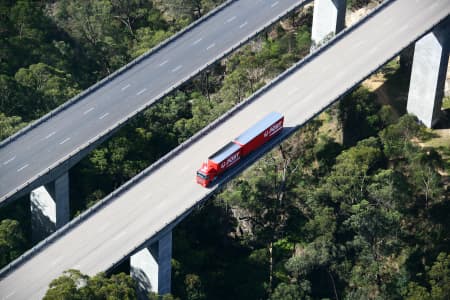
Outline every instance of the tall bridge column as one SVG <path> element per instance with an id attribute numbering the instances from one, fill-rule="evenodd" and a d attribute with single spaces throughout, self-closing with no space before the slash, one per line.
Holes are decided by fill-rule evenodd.
<path id="1" fill-rule="evenodd" d="M 69 176 L 67 172 L 54 181 L 50 183 L 33 190 L 30 194 L 31 211 L 32 237 L 34 242 L 37 242 L 47 237 L 57 229 L 61 227 L 70 220 L 69 199 Z"/>
<path id="2" fill-rule="evenodd" d="M 332 36 L 338 32 L 344 29 L 345 25 L 346 0 L 314 0 L 314 9 L 313 16 L 312 31 L 311 35 L 312 43 L 311 49 L 313 50 L 319 46 L 323 41 Z"/>
<path id="3" fill-rule="evenodd" d="M 138 290 L 139 298 L 144 298 L 151 291 L 162 295 L 170 293 L 171 281 L 171 268 L 172 246 L 172 231 L 169 231 L 156 242 L 138 252 L 130 257 L 130 274 L 138 284 Z"/>
<path id="4" fill-rule="evenodd" d="M 438 26 L 431 32 L 416 42 L 413 61 L 407 107 L 408 112 L 414 114 L 428 127 L 434 126 L 438 120 L 441 109 L 449 57 L 450 22 L 448 20 Z"/>

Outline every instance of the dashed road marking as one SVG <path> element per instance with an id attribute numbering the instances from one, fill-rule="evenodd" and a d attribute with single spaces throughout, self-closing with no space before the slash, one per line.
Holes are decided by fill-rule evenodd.
<path id="1" fill-rule="evenodd" d="M 132 85 L 128 84 L 120 89 L 123 91 L 127 89 Z"/>
<path id="2" fill-rule="evenodd" d="M 57 258 L 52 261 L 51 264 L 53 266 L 57 264 L 61 261 L 62 261 L 63 257 L 61 256 Z"/>
<path id="3" fill-rule="evenodd" d="M 206 49 L 207 50 L 211 49 L 211 48 L 215 47 L 215 43 L 213 43 L 209 45 Z"/>
<path id="4" fill-rule="evenodd" d="M 117 240 L 118 240 L 125 235 L 126 235 L 126 231 L 124 229 L 123 231 L 113 237 L 112 240 L 116 241 Z"/>
<path id="5" fill-rule="evenodd" d="M 247 21 L 243 23 L 238 27 L 242 29 L 243 28 L 249 23 Z"/>
<path id="6" fill-rule="evenodd" d="M 6 295 L 4 299 L 7 299 L 11 297 L 15 294 L 17 293 L 14 291 L 12 292 L 7 295 Z"/>
<path id="7" fill-rule="evenodd" d="M 61 145 L 65 143 L 71 139 L 70 137 L 69 137 L 65 139 L 59 143 Z"/>
<path id="8" fill-rule="evenodd" d="M 103 114 L 103 115 L 99 117 L 100 120 L 104 118 L 110 114 L 108 113 L 107 113 Z"/>
<path id="9" fill-rule="evenodd" d="M 288 92 L 288 96 L 291 96 L 292 95 L 300 89 L 297 87 L 295 88 L 294 88 Z"/>
<path id="10" fill-rule="evenodd" d="M 51 137 L 56 134 L 56 131 L 54 131 L 48 134 L 43 138 L 42 139 L 42 140 L 46 140 L 50 138 Z"/>
<path id="11" fill-rule="evenodd" d="M 108 223 L 104 223 L 106 224 L 101 224 L 103 225 L 99 227 L 97 231 L 99 233 L 104 232 L 109 226 L 110 228 L 110 224 Z"/>
<path id="12" fill-rule="evenodd" d="M 279 1 L 274 2 L 271 6 L 272 8 L 278 5 L 279 3 Z"/>
<path id="13" fill-rule="evenodd" d="M 404 24 L 400 29 L 399 31 L 401 32 L 405 31 L 410 28 L 409 24 Z"/>
<path id="14" fill-rule="evenodd" d="M 201 40 L 202 42 L 202 38 L 200 38 L 196 40 L 193 44 L 194 45 L 198 44 Z"/>
<path id="15" fill-rule="evenodd" d="M 163 61 L 163 62 L 159 64 L 160 67 L 163 66 L 168 63 L 168 60 L 167 60 Z"/>
<path id="16" fill-rule="evenodd" d="M 229 23 L 235 20 L 236 18 L 236 16 L 234 16 L 226 20 L 226 23 Z"/>
<path id="17" fill-rule="evenodd" d="M 93 109 L 94 111 L 94 107 L 92 107 L 82 113 L 84 114 L 85 115 L 92 111 Z M 124 90 L 123 88 L 122 90 Z"/>
<path id="18" fill-rule="evenodd" d="M 17 172 L 20 172 L 29 166 L 29 164 L 25 164 L 25 165 L 21 167 L 18 169 L 17 168 Z"/>
<path id="19" fill-rule="evenodd" d="M 17 157 L 15 156 L 13 156 L 13 157 L 9 159 L 4 162 L 3 161 L 3 165 L 6 165 L 11 162 Z"/>
<path id="20" fill-rule="evenodd" d="M 172 72 L 176 72 L 182 68 L 182 65 L 179 65 L 173 69 L 172 68 Z"/>
<path id="21" fill-rule="evenodd" d="M 146 91 L 148 89 L 145 88 L 136 93 L 136 95 L 140 95 Z"/>

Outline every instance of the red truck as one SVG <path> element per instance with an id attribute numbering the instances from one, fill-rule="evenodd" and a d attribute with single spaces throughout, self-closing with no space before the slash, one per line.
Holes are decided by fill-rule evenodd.
<path id="1" fill-rule="evenodd" d="M 206 187 L 212 182 L 221 174 L 239 162 L 241 158 L 246 156 L 267 142 L 283 129 L 284 116 L 276 112 L 271 112 L 266 116 L 250 128 L 209 157 L 207 162 L 204 162 L 201 167 L 197 172 L 196 181 L 201 185 Z"/>

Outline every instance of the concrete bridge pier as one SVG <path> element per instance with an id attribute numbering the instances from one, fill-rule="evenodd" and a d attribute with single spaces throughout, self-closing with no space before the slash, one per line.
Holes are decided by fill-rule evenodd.
<path id="1" fill-rule="evenodd" d="M 311 36 L 312 42 L 311 51 L 317 48 L 323 43 L 333 36 L 337 33 L 344 29 L 345 25 L 346 0 L 314 0 L 314 6 L 312 30 Z"/>
<path id="2" fill-rule="evenodd" d="M 172 247 L 172 230 L 166 233 L 157 241 L 152 244 L 148 247 L 141 250 L 130 257 L 130 274 L 137 283 L 138 285 L 138 299 L 146 299 L 146 297 L 150 291 L 163 295 L 171 292 L 171 269 Z"/>
<path id="3" fill-rule="evenodd" d="M 408 97 L 407 108 L 408 112 L 416 115 L 423 124 L 430 128 L 437 123 L 441 109 L 449 57 L 450 31 L 450 19 L 447 17 L 447 21 L 435 27 L 433 31 L 426 35 L 416 42 L 415 46 L 410 85 Z"/>
<path id="4" fill-rule="evenodd" d="M 54 181 L 50 183 L 35 189 L 30 194 L 31 213 L 32 235 L 33 242 L 38 242 L 46 237 L 65 224 L 70 221 L 69 198 L 69 174 L 67 172 Z"/>

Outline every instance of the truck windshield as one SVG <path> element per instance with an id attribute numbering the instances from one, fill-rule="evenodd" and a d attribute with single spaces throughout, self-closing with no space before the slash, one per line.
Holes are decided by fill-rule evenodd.
<path id="1" fill-rule="evenodd" d="M 197 176 L 198 176 L 206 180 L 209 179 L 207 178 L 209 177 L 204 174 L 200 172 L 197 172 Z"/>

